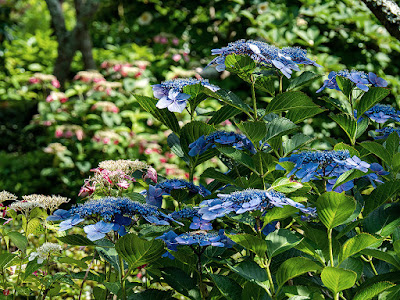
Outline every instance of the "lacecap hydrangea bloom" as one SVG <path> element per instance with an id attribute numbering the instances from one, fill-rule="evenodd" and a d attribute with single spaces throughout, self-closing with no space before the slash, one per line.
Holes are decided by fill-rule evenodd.
<path id="1" fill-rule="evenodd" d="M 154 186 L 150 185 L 148 191 L 144 191 L 140 193 L 147 195 L 146 196 L 146 203 L 153 205 L 157 207 L 161 207 L 163 195 L 169 195 L 173 190 L 177 190 L 184 189 L 188 190 L 190 194 L 198 194 L 205 197 L 211 194 L 205 187 L 201 185 L 197 186 L 192 183 L 182 179 L 168 179 L 159 183 Z"/>
<path id="2" fill-rule="evenodd" d="M 38 264 L 42 264 L 44 260 L 48 259 L 50 255 L 58 254 L 62 249 L 62 247 L 58 244 L 46 242 L 43 245 L 36 249 L 36 251 L 31 253 L 28 260 L 32 261 L 37 258 L 37 262 Z"/>
<path id="3" fill-rule="evenodd" d="M 95 220 L 100 221 L 95 224 L 85 226 L 84 229 L 90 239 L 94 240 L 105 236 L 105 234 L 113 230 L 122 235 L 126 234 L 126 227 L 132 223 L 133 217 L 136 220 L 141 217 L 150 223 L 157 225 L 169 225 L 171 221 L 179 224 L 183 224 L 176 221 L 171 217 L 159 211 L 155 206 L 134 201 L 128 198 L 107 197 L 99 199 L 90 200 L 82 204 L 79 204 L 67 211 L 61 209 L 54 212 L 55 213 L 46 219 L 52 221 L 62 221 L 60 224 L 60 230 L 65 231 L 86 220 Z"/>
<path id="4" fill-rule="evenodd" d="M 227 215 L 232 212 L 239 214 L 254 211 L 260 211 L 264 212 L 273 207 L 282 207 L 286 205 L 289 205 L 297 208 L 304 213 L 315 215 L 316 213 L 315 208 L 306 208 L 303 204 L 296 202 L 282 194 L 282 193 L 271 190 L 246 189 L 246 190 L 234 192 L 230 194 L 218 194 L 216 199 L 205 200 L 200 203 L 200 208 L 199 213 L 204 220 L 212 220 Z"/>
<path id="5" fill-rule="evenodd" d="M 277 69 L 281 72 L 288 78 L 290 78 L 293 71 L 300 71 L 298 65 L 304 64 L 307 65 L 313 65 L 318 67 L 322 67 L 307 57 L 307 51 L 298 47 L 287 47 L 280 49 L 276 47 L 260 41 L 242 39 L 228 44 L 228 46 L 217 49 L 212 49 L 212 55 L 219 55 L 211 61 L 208 65 L 216 65 L 216 70 L 220 72 L 225 70 L 225 60 L 227 56 L 232 54 L 248 56 L 257 64 L 264 67 Z"/>
<path id="6" fill-rule="evenodd" d="M 326 187 L 327 191 L 331 191 L 339 176 L 349 170 L 356 169 L 366 173 L 370 171 L 377 172 L 376 170 L 379 170 L 380 175 L 385 175 L 382 167 L 378 163 L 370 164 L 363 161 L 356 156 L 350 157 L 350 154 L 348 150 L 337 150 L 326 151 L 308 151 L 292 154 L 290 157 L 280 158 L 278 162 L 290 162 L 294 163 L 294 168 L 286 175 L 289 177 L 294 175 L 303 182 L 307 182 L 311 180 L 327 179 Z M 354 187 L 354 181 L 351 180 L 335 188 L 334 192 L 341 192 L 349 190 Z M 375 174 L 366 174 L 367 178 L 370 179 L 372 184 L 374 185 L 372 180 L 381 182 Z M 277 164 L 276 169 L 279 170 L 285 170 L 285 168 Z"/>
<path id="7" fill-rule="evenodd" d="M 400 122 L 400 111 L 397 111 L 396 109 L 389 105 L 381 104 L 377 104 L 365 112 L 365 115 L 370 119 L 375 122 L 382 124 L 389 120 L 394 120 L 392 121 Z"/>
<path id="8" fill-rule="evenodd" d="M 154 98 L 160 99 L 155 106 L 160 109 L 168 108 L 169 111 L 174 112 L 178 112 L 180 113 L 186 108 L 187 100 L 192 96 L 182 92 L 185 86 L 200 84 L 214 92 L 220 89 L 219 87 L 209 83 L 208 79 L 194 79 L 192 78 L 188 79 L 176 79 L 162 82 L 158 84 L 152 86 Z"/>
<path id="9" fill-rule="evenodd" d="M 347 71 L 349 70 L 342 70 L 338 72 L 333 71 L 329 73 L 327 81 L 325 80 L 322 87 L 315 92 L 318 93 L 326 88 L 333 89 L 340 91 L 340 90 L 335 77 L 340 76 L 346 78 L 353 82 L 358 88 L 366 92 L 369 90 L 368 84 L 376 87 L 385 87 L 389 84 L 385 80 L 379 77 L 371 71 L 367 74 L 361 71 L 355 70 Z"/>
<path id="10" fill-rule="evenodd" d="M 232 132 L 217 131 L 205 136 L 203 135 L 194 142 L 189 145 L 189 155 L 192 156 L 200 155 L 207 151 L 210 148 L 215 148 L 217 143 L 218 144 L 227 146 L 231 146 L 239 150 L 248 149 L 253 155 L 257 152 L 253 144 L 245 135 Z"/>

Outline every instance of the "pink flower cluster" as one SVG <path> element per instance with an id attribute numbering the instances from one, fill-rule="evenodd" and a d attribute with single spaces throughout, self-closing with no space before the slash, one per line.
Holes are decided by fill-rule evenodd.
<path id="1" fill-rule="evenodd" d="M 91 110 L 100 110 L 104 112 L 110 112 L 117 113 L 119 112 L 119 108 L 113 103 L 108 101 L 100 101 L 96 103 L 91 107 Z"/>
<path id="2" fill-rule="evenodd" d="M 66 93 L 51 91 L 49 95 L 47 96 L 46 101 L 47 102 L 59 101 L 60 103 L 64 103 L 68 101 L 68 97 L 64 94 Z"/>
<path id="3" fill-rule="evenodd" d="M 60 83 L 55 76 L 47 74 L 37 73 L 36 73 L 29 79 L 29 83 L 32 84 L 37 84 L 48 83 L 50 82 L 52 86 L 58 89 L 59 87 L 60 89 Z"/>
<path id="4" fill-rule="evenodd" d="M 81 126 L 75 125 L 60 125 L 62 126 L 58 126 L 55 132 L 55 137 L 58 138 L 63 138 L 61 137 L 67 138 L 71 138 L 75 136 L 80 142 L 82 140 L 84 136 L 84 132 Z"/>
<path id="5" fill-rule="evenodd" d="M 170 41 L 174 46 L 178 46 L 179 44 L 179 39 L 175 37 L 169 38 L 171 39 L 169 41 L 168 37 L 162 34 L 159 34 L 153 38 L 153 40 L 155 43 L 164 44 L 168 44 L 169 42 Z"/>
<path id="6" fill-rule="evenodd" d="M 96 71 L 80 71 L 74 76 L 74 80 L 79 80 L 83 82 L 88 83 L 94 82 L 95 83 L 103 81 L 107 81 L 106 80 L 103 76 L 103 75 Z"/>
<path id="7" fill-rule="evenodd" d="M 101 64 L 101 68 L 102 68 L 106 70 L 108 74 L 115 75 L 113 76 L 119 78 L 123 77 L 134 76 L 132 77 L 137 78 L 141 76 L 144 70 L 146 70 L 147 66 L 148 66 L 149 62 L 145 61 L 135 61 L 132 65 L 132 63 L 113 61 L 105 61 Z"/>

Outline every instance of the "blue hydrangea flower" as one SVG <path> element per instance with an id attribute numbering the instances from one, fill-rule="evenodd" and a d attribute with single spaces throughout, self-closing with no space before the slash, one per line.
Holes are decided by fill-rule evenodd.
<path id="1" fill-rule="evenodd" d="M 100 221 L 95 224 L 91 225 L 88 225 L 84 227 L 84 231 L 85 231 L 89 240 L 93 241 L 101 239 L 105 237 L 105 235 L 113 229 L 114 224 L 110 223 L 107 223 L 103 221 Z"/>
<path id="2" fill-rule="evenodd" d="M 155 238 L 156 239 L 160 239 L 164 241 L 166 245 L 168 250 L 175 251 L 177 251 L 177 248 L 178 244 L 175 239 L 175 238 L 179 236 L 173 231 L 171 230 L 167 232 L 160 236 Z M 161 256 L 163 257 L 167 257 L 171 259 L 175 259 L 175 257 L 168 251 Z"/>
<path id="3" fill-rule="evenodd" d="M 277 223 L 277 221 L 273 221 L 273 222 L 266 224 L 263 228 L 261 232 L 266 236 L 270 233 L 274 232 L 276 229 L 276 227 L 275 227 Z"/>
<path id="4" fill-rule="evenodd" d="M 382 124 L 389 120 L 393 120 L 397 122 L 400 122 L 400 111 L 396 111 L 396 109 L 389 105 L 379 104 L 377 104 L 365 112 L 365 115 L 370 119 L 378 123 Z"/>
<path id="5" fill-rule="evenodd" d="M 232 132 L 220 131 L 216 131 L 206 136 L 202 136 L 194 142 L 189 145 L 189 150 L 190 148 L 189 155 L 192 156 L 201 155 L 210 148 L 215 148 L 217 144 L 231 146 L 239 150 L 248 149 L 253 155 L 257 152 L 253 144 L 245 135 Z"/>
<path id="6" fill-rule="evenodd" d="M 400 137 L 400 128 L 390 127 L 383 127 L 385 128 L 375 130 L 375 133 L 378 134 L 378 135 L 373 138 L 375 139 L 383 139 L 388 137 L 391 133 L 396 132 Z"/>
<path id="7" fill-rule="evenodd" d="M 352 70 L 350 71 L 346 70 L 342 70 L 338 72 L 333 71 L 329 73 L 327 80 L 325 80 L 322 87 L 315 92 L 318 93 L 326 88 L 340 90 L 336 81 L 336 77 L 339 76 L 346 78 L 353 82 L 358 88 L 366 92 L 370 89 L 367 85 L 371 85 L 377 87 L 387 87 L 387 82 L 383 79 L 378 77 L 370 71 L 368 75 L 362 71 Z"/>
<path id="8" fill-rule="evenodd" d="M 307 182 L 311 180 L 327 179 L 326 189 L 331 192 L 339 176 L 345 172 L 350 170 L 357 169 L 365 173 L 369 172 L 371 165 L 363 161 L 356 156 L 350 157 L 348 150 L 341 150 L 337 151 L 333 150 L 334 151 L 306 151 L 293 154 L 289 157 L 281 158 L 278 162 L 283 162 L 288 161 L 294 163 L 293 169 L 288 173 L 287 177 L 295 176 L 303 182 Z M 335 188 L 335 192 L 341 192 L 351 190 L 354 186 L 354 180 L 345 183 Z M 279 170 L 286 170 L 281 166 L 277 164 L 276 169 Z"/>
<path id="9" fill-rule="evenodd" d="M 210 246 L 223 247 L 225 246 L 223 242 L 221 242 L 221 236 L 216 232 L 196 231 L 192 231 L 194 232 L 190 232 L 184 233 L 175 238 L 175 240 L 178 244 L 183 245 L 190 245 L 197 244 L 200 246 Z"/>
<path id="10" fill-rule="evenodd" d="M 193 217 L 193 221 L 190 226 L 189 228 L 193 230 L 198 229 L 208 231 L 208 230 L 212 230 L 212 226 L 210 222 L 199 217 Z"/>
<path id="11" fill-rule="evenodd" d="M 162 82 L 158 84 L 152 86 L 154 98 L 160 99 L 155 106 L 160 109 L 167 108 L 172 112 L 177 112 L 181 113 L 185 108 L 187 104 L 187 100 L 192 96 L 182 92 L 184 87 L 190 85 L 200 84 L 212 91 L 216 91 L 220 89 L 219 87 L 211 84 L 205 79 L 194 79 L 192 78 L 188 79 L 176 79 Z"/>
<path id="12" fill-rule="evenodd" d="M 175 211 L 169 214 L 172 218 L 176 220 L 183 219 L 190 219 L 194 217 L 198 217 L 200 216 L 198 212 L 199 208 L 200 207 L 187 207 L 180 210 L 176 211 Z"/>
<path id="13" fill-rule="evenodd" d="M 63 231 L 67 230 L 84 221 L 84 219 L 79 217 L 80 216 L 75 216 L 73 217 L 68 219 L 60 223 L 59 231 Z"/>
<path id="14" fill-rule="evenodd" d="M 225 60 L 228 55 L 233 54 L 248 56 L 258 65 L 279 70 L 281 72 L 288 78 L 290 78 L 293 70 L 298 71 L 300 70 L 298 66 L 300 64 L 312 65 L 320 67 L 317 63 L 306 57 L 307 51 L 297 47 L 288 47 L 281 49 L 261 41 L 247 40 L 242 39 L 228 44 L 228 46 L 218 49 L 212 49 L 212 55 L 219 55 L 211 61 L 208 65 L 215 65 L 217 71 L 221 72 L 221 71 L 225 70 Z"/>
<path id="15" fill-rule="evenodd" d="M 288 205 L 295 207 L 306 213 L 308 213 L 316 209 L 308 209 L 302 204 L 294 201 L 288 198 L 283 194 L 272 190 L 268 191 L 264 190 L 250 189 L 246 189 L 246 190 L 234 192 L 230 194 L 218 194 L 216 199 L 205 200 L 200 203 L 200 208 L 199 213 L 204 220 L 213 220 L 219 217 L 222 217 L 232 212 L 239 214 L 249 211 L 265 211 L 273 207 L 281 207 Z"/>
<path id="16" fill-rule="evenodd" d="M 125 217 L 121 215 L 118 214 L 114 216 L 113 226 L 113 230 L 117 232 L 120 236 L 124 236 L 126 233 L 127 235 L 126 226 L 128 226 L 132 223 L 132 219 L 129 217 Z"/>
<path id="17" fill-rule="evenodd" d="M 149 185 L 149 187 L 148 191 L 144 191 L 146 195 L 146 203 L 157 207 L 160 208 L 161 208 L 163 196 L 168 194 L 162 189 L 155 186 Z"/>
<path id="18" fill-rule="evenodd" d="M 71 216 L 69 211 L 61 209 L 57 209 L 59 210 L 54 211 L 53 215 L 47 217 L 46 221 L 62 221 L 67 220 Z"/>
<path id="19" fill-rule="evenodd" d="M 159 189 L 160 189 L 165 192 L 163 193 L 170 194 L 172 190 L 183 189 L 187 189 L 190 193 L 199 194 L 204 197 L 205 197 L 211 194 L 211 192 L 201 185 L 197 186 L 192 183 L 182 179 L 168 179 L 161 182 L 154 186 Z"/>

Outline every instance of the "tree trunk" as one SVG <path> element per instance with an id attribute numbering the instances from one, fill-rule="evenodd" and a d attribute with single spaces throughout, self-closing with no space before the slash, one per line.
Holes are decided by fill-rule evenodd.
<path id="1" fill-rule="evenodd" d="M 370 10 L 387 30 L 392 36 L 399 40 L 400 40 L 400 9 L 398 5 L 394 1 L 390 0 L 362 0 Z"/>
<path id="2" fill-rule="evenodd" d="M 49 9 L 55 33 L 58 43 L 58 54 L 54 68 L 54 74 L 60 82 L 61 86 L 64 86 L 65 81 L 69 78 L 69 73 L 71 64 L 76 51 L 80 50 L 82 54 L 84 66 L 85 69 L 97 69 L 92 54 L 92 43 L 88 28 L 88 25 L 92 17 L 99 7 L 99 0 L 74 0 L 76 15 L 76 26 L 71 32 L 66 29 L 64 16 L 61 4 L 59 0 L 45 0 Z"/>

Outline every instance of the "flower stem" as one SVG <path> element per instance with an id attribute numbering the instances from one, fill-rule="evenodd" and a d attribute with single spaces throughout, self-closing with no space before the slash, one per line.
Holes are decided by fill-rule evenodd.
<path id="1" fill-rule="evenodd" d="M 333 251 L 332 246 L 332 229 L 328 229 L 328 237 L 329 249 L 330 261 L 331 267 L 334 267 Z"/>
<path id="2" fill-rule="evenodd" d="M 280 94 L 283 93 L 283 76 L 279 76 L 279 92 Z"/>
<path id="3" fill-rule="evenodd" d="M 251 91 L 253 103 L 254 115 L 254 120 L 256 121 L 258 120 L 257 105 L 256 97 L 255 92 L 255 83 L 254 76 L 252 75 L 250 76 L 251 84 Z"/>
<path id="4" fill-rule="evenodd" d="M 273 281 L 271 272 L 269 267 L 271 262 L 271 261 L 267 259 L 266 263 L 264 263 L 264 266 L 267 272 L 269 282 L 270 282 L 271 299 L 275 299 L 275 290 L 274 283 Z"/>
<path id="5" fill-rule="evenodd" d="M 125 300 L 127 299 L 126 292 L 125 284 L 124 271 L 124 266 L 122 257 L 119 255 L 120 273 L 121 290 L 122 292 L 122 299 Z"/>

